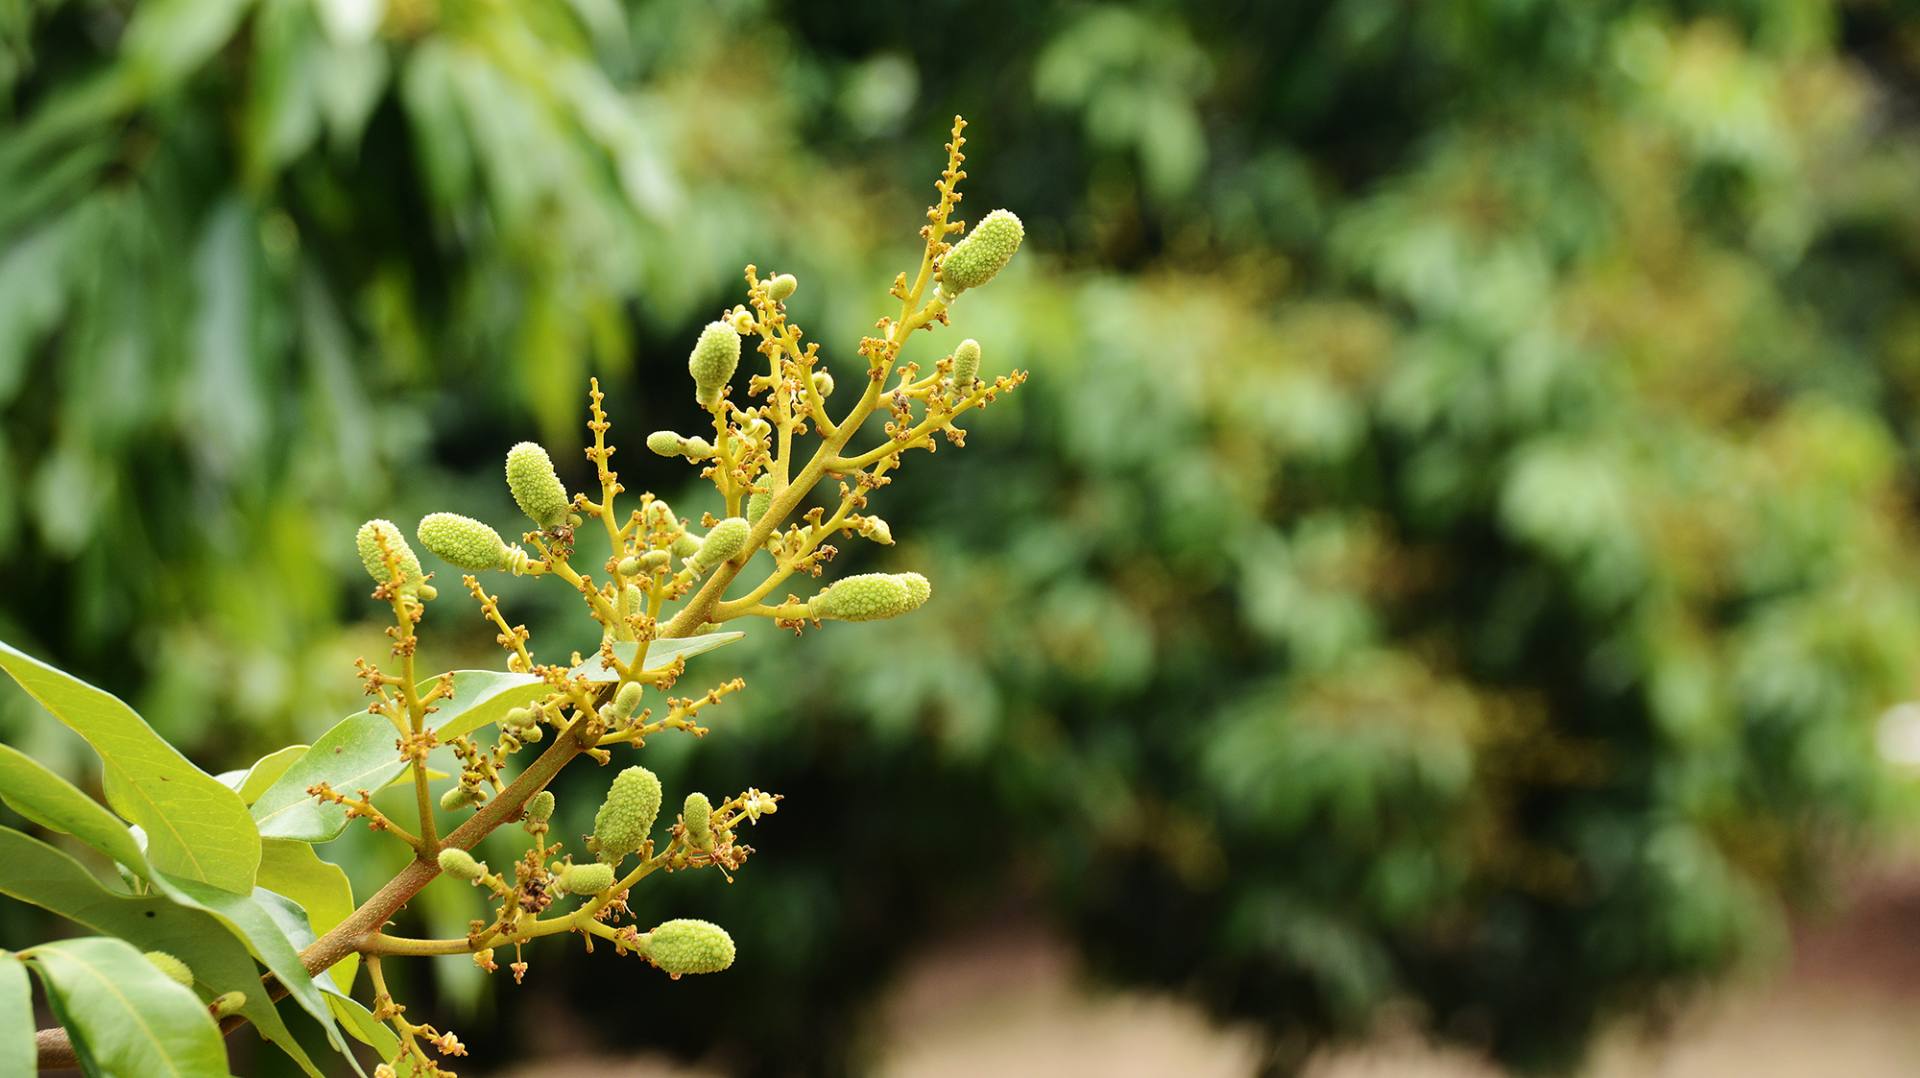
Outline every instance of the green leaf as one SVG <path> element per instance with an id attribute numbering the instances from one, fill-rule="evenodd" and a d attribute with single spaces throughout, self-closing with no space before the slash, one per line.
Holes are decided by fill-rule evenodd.
<path id="1" fill-rule="evenodd" d="M 644 669 L 650 671 L 662 669 L 678 658 L 690 658 L 713 650 L 741 639 L 745 634 L 737 630 L 680 638 L 656 640 L 650 644 Z M 617 679 L 617 672 L 607 665 L 597 651 L 594 656 L 569 671 L 569 676 L 584 676 L 595 681 L 611 681 Z M 638 642 L 616 642 L 613 649 L 621 662 L 631 664 L 638 648 Z"/>
<path id="2" fill-rule="evenodd" d="M 20 815 L 48 829 L 72 835 L 144 878 L 150 875 L 147 861 L 125 824 L 97 802 L 36 761 L 8 745 L 0 744 L 0 799 Z"/>
<path id="3" fill-rule="evenodd" d="M 312 932 L 318 935 L 324 934 L 349 916 L 355 908 L 348 876 L 340 867 L 320 859 L 310 845 L 292 840 L 268 839 L 263 844 L 263 856 L 258 881 L 260 887 L 290 899 L 306 912 Z M 349 955 L 329 971 L 342 992 L 350 991 L 358 967 L 358 955 Z"/>
<path id="4" fill-rule="evenodd" d="M 436 732 L 439 739 L 444 742 L 471 732 L 496 721 L 512 708 L 528 704 L 544 695 L 550 688 L 544 680 L 533 675 L 482 670 L 459 670 L 451 672 L 454 688 L 452 698 L 441 704 Z"/>
<path id="5" fill-rule="evenodd" d="M 51 714 L 85 738 L 104 761 L 107 802 L 123 817 L 141 826 L 149 834 L 148 859 L 156 869 L 239 894 L 251 893 L 260 855 L 260 838 L 238 795 L 198 768 L 154 732 L 130 707 L 110 694 L 0 642 L 0 666 Z"/>
<path id="6" fill-rule="evenodd" d="M 348 823 L 344 805 L 322 804 L 305 791 L 323 781 L 340 793 L 352 796 L 359 790 L 379 790 L 406 768 L 407 762 L 398 755 L 392 723 L 380 716 L 364 712 L 345 718 L 317 740 L 298 761 L 294 763 L 255 800 L 250 810 L 262 837 L 318 842 L 335 839 Z"/>
<path id="7" fill-rule="evenodd" d="M 34 1036 L 36 1027 L 28 977 L 25 967 L 16 955 L 0 950 L 0 1074 L 19 1075 L 33 1075 L 37 1064 Z"/>
<path id="8" fill-rule="evenodd" d="M 248 770 L 236 789 L 243 802 L 250 806 L 299 759 L 308 751 L 309 745 L 293 745 L 276 751 L 261 758 Z"/>
<path id="9" fill-rule="evenodd" d="M 123 1075 L 148 1075 L 190 1078 L 228 1074 L 224 1040 L 208 1011 L 192 991 L 173 982 L 146 960 L 140 951 L 120 938 L 86 937 L 38 945 L 23 953 L 45 984 L 50 999 L 90 1072 Z"/>
<path id="10" fill-rule="evenodd" d="M 319 1073 L 260 987 L 259 973 L 245 946 L 224 923 L 209 913 L 177 903 L 161 895 L 132 896 L 108 891 L 79 863 L 60 850 L 14 830 L 0 826 L 0 863 L 7 867 L 0 875 L 0 894 L 43 908 L 94 931 L 126 939 L 142 950 L 163 950 L 189 961 L 198 984 L 214 995 L 239 989 L 249 995 L 242 1011 L 262 1036 L 282 1048 L 311 1075 Z"/>

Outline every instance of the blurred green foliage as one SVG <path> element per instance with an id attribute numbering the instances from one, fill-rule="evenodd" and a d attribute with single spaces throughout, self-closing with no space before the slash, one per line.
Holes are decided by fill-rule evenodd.
<path id="1" fill-rule="evenodd" d="M 661 1016 L 633 1036 L 751 1070 L 833 1070 L 860 1056 L 861 1009 L 916 940 L 991 913 L 1038 909 L 1075 933 L 1096 970 L 1125 982 L 1174 987 L 1269 1032 L 1278 1069 L 1409 999 L 1434 1031 L 1532 1068 L 1565 1064 L 1601 1019 L 1645 1012 L 1779 942 L 1783 921 L 1888 806 L 1872 720 L 1910 690 L 1917 645 L 1911 440 L 1920 375 L 1920 206 L 1912 198 L 1920 28 L 1882 3 L 1323 0 L 1304 4 L 569 4 L 167 0 L 0 7 L 0 566 L 0 633 L 121 691 L 218 769 L 351 711 L 350 657 L 378 646 L 350 567 L 352 526 L 372 514 L 506 506 L 492 455 L 505 435 L 540 434 L 575 471 L 584 375 L 608 381 L 627 485 L 673 491 L 685 475 L 638 452 L 640 434 L 681 418 L 678 364 L 749 261 L 801 275 L 794 311 L 841 369 L 907 254 L 947 116 L 972 119 L 971 212 L 1006 204 L 1027 218 L 1032 254 L 972 312 L 991 370 L 1030 366 L 1032 382 L 983 417 L 973 445 L 927 462 L 874 503 L 914 543 L 853 567 L 926 570 L 935 599 L 903 623 L 755 641 L 750 687 L 694 758 L 663 746 L 669 790 L 730 788 L 744 774 L 789 796 L 741 887 L 690 881 L 645 899 L 674 916 L 689 886 L 742 943 L 729 983 L 637 984 L 617 1009 Z M 443 601 L 429 625 L 449 666 L 485 660 L 488 634 Z M 592 1009 L 589 966 L 551 961 L 533 983 Z M 726 1044 L 694 1017 L 749 991 Z M 588 797 L 563 794 L 560 832 L 584 829 Z M 539 625 L 544 609 L 508 590 L 509 615 Z M 449 992 L 492 991 L 449 963 Z M 526 1007 L 495 1048 L 551 1014 Z M 394 506 L 391 494 L 438 488 L 435 502 Z M 458 931 L 470 910 L 422 911 Z M 41 737 L 21 713 L 8 740 Z"/>

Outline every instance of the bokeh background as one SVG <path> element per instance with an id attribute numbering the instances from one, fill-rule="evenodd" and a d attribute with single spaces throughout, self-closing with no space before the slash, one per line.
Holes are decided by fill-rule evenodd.
<path id="1" fill-rule="evenodd" d="M 212 772 L 315 735 L 359 705 L 350 660 L 382 646 L 350 540 L 361 519 L 452 509 L 511 525 L 498 460 L 513 440 L 543 439 L 578 487 L 586 377 L 606 386 L 626 481 L 708 509 L 689 470 L 643 453 L 642 435 L 692 415 L 683 359 L 698 326 L 738 299 L 745 263 L 800 275 L 792 310 L 845 378 L 894 272 L 909 266 L 951 115 L 970 118 L 968 216 L 1004 204 L 1027 221 L 1022 258 L 956 312 L 995 370 L 1030 368 L 1029 385 L 979 417 L 965 450 L 921 457 L 874 503 L 902 542 L 848 551 L 840 570 L 922 569 L 936 597 L 905 622 L 755 636 L 734 650 L 749 683 L 702 744 L 648 747 L 670 790 L 766 788 L 788 795 L 739 883 L 678 877 L 636 902 L 643 917 L 696 911 L 729 926 L 743 950 L 732 974 L 678 983 L 549 947 L 523 989 L 449 961 L 411 983 L 492 1073 L 551 1054 L 686 1061 L 729 1074 L 886 1070 L 890 1042 L 973 976 L 999 988 L 1063 968 L 1074 990 L 1173 1001 L 1196 1045 L 1237 1045 L 1224 1067 L 1288 1072 L 1392 1027 L 1455 1047 L 1454 1065 L 1538 1071 L 1581 1067 L 1596 1037 L 1669 1019 L 1707 988 L 1795 970 L 1796 926 L 1843 919 L 1862 875 L 1897 878 L 1917 820 L 1905 778 L 1919 642 L 1920 14 L 1896 0 L 1324 0 L 1296 3 L 850 3 L 388 0 L 28 0 L 0 5 L 0 637 L 119 692 Z M 0 694 L 0 736 L 86 781 L 87 759 L 14 693 Z M 497 662 L 489 633 L 454 597 L 428 623 L 433 669 Z M 517 583 L 505 600 L 550 645 L 583 646 L 564 594 Z M 1095 1039 L 1065 1020 L 1007 1067 L 1070 1073 Z M 421 930 L 464 930 L 464 896 L 435 887 L 411 911 Z M 562 788 L 562 832 L 587 830 L 602 775 Z M 0 945 L 57 930 L 8 904 Z M 347 837 L 361 887 L 377 883 L 378 853 Z M 943 953 L 955 976 L 901 978 Z"/>

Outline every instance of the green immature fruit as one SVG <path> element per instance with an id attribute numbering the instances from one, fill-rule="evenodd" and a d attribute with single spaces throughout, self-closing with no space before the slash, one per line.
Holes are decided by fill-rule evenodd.
<path id="1" fill-rule="evenodd" d="M 712 805 L 707 796 L 699 791 L 688 795 L 683 805 L 682 816 L 687 836 L 697 850 L 710 851 L 714 848 L 714 838 L 711 827 Z"/>
<path id="2" fill-rule="evenodd" d="M 958 243 L 943 258 L 940 268 L 940 280 L 944 290 L 951 295 L 986 284 L 1010 262 L 1024 238 L 1023 226 L 1017 215 L 1000 208 L 988 214 Z"/>
<path id="3" fill-rule="evenodd" d="M 746 511 L 746 519 L 751 522 L 757 523 L 770 507 L 772 496 L 771 491 L 758 491 L 749 496 Z"/>
<path id="4" fill-rule="evenodd" d="M 441 871 L 456 879 L 471 882 L 479 880 L 487 871 L 486 865 L 476 860 L 465 850 L 454 847 L 447 847 L 439 852 L 438 861 Z"/>
<path id="5" fill-rule="evenodd" d="M 479 521 L 462 515 L 442 512 L 428 515 L 420 521 L 416 533 L 423 545 L 435 555 L 459 568 L 476 571 L 506 568 L 509 558 L 509 550 L 503 539 L 494 529 Z"/>
<path id="6" fill-rule="evenodd" d="M 617 775 L 595 819 L 594 838 L 600 860 L 616 865 L 623 857 L 641 848 L 657 816 L 662 800 L 662 788 L 657 776 L 644 767 L 631 766 Z"/>
<path id="7" fill-rule="evenodd" d="M 542 790 L 527 802 L 524 813 L 532 820 L 545 821 L 552 817 L 555 807 L 555 796 L 551 791 Z"/>
<path id="8" fill-rule="evenodd" d="M 672 431 L 662 430 L 649 435 L 646 443 L 650 451 L 665 457 L 682 457 L 693 462 L 711 459 L 715 451 L 711 443 L 700 437 L 686 437 Z"/>
<path id="9" fill-rule="evenodd" d="M 746 519 L 738 517 L 730 517 L 715 523 L 690 560 L 695 572 L 704 574 L 716 566 L 733 558 L 745 548 L 751 528 Z"/>
<path id="10" fill-rule="evenodd" d="M 811 378 L 816 392 L 823 398 L 831 397 L 836 384 L 831 374 L 824 370 L 817 370 L 812 373 Z"/>
<path id="11" fill-rule="evenodd" d="M 912 609 L 917 609 L 930 598 L 931 588 L 930 581 L 923 575 L 912 571 L 896 575 L 908 592 Z"/>
<path id="12" fill-rule="evenodd" d="M 781 274 L 774 277 L 767 282 L 767 293 L 770 298 L 777 302 L 786 300 L 793 295 L 797 288 L 797 278 L 791 274 Z"/>
<path id="13" fill-rule="evenodd" d="M 187 988 L 192 988 L 195 979 L 191 968 L 184 962 L 168 952 L 155 950 L 145 952 L 144 956 L 152 965 L 169 979 Z"/>
<path id="14" fill-rule="evenodd" d="M 604 863 L 567 865 L 559 874 L 556 883 L 561 890 L 577 896 L 595 895 L 606 890 L 613 884 L 615 877 L 614 866 Z"/>
<path id="15" fill-rule="evenodd" d="M 808 604 L 812 613 L 816 618 L 854 622 L 878 620 L 894 617 L 915 609 L 930 593 L 930 585 L 918 574 L 860 574 L 837 581 Z"/>
<path id="16" fill-rule="evenodd" d="M 952 372 L 953 383 L 956 388 L 964 391 L 973 385 L 979 369 L 982 355 L 980 344 L 975 340 L 970 338 L 962 341 L 955 351 Z"/>
<path id="17" fill-rule="evenodd" d="M 473 804 L 478 800 L 477 791 L 464 785 L 456 785 L 443 793 L 439 800 L 440 807 L 447 811 L 454 811 Z"/>
<path id="18" fill-rule="evenodd" d="M 619 575 L 628 577 L 638 575 L 642 570 L 643 566 L 641 561 L 638 557 L 628 556 L 621 559 L 617 564 L 617 571 Z"/>
<path id="19" fill-rule="evenodd" d="M 612 717 L 623 720 L 631 716 L 638 710 L 643 694 L 643 687 L 634 681 L 621 686 L 608 708 Z"/>
<path id="20" fill-rule="evenodd" d="M 546 450 L 534 442 L 519 442 L 508 452 L 505 469 L 507 484 L 517 505 L 535 524 L 544 529 L 556 527 L 565 522 L 570 510 L 571 501 Z"/>
<path id="21" fill-rule="evenodd" d="M 717 321 L 704 328 L 689 356 L 688 368 L 696 387 L 696 399 L 704 407 L 711 409 L 719 404 L 723 390 L 735 371 L 741 355 L 740 336 L 729 324 Z"/>
<path id="22" fill-rule="evenodd" d="M 731 965 L 735 956 L 735 946 L 729 934 L 719 926 L 702 920 L 678 919 L 663 923 L 642 937 L 644 956 L 658 968 L 674 976 L 721 972 Z"/>
<path id="23" fill-rule="evenodd" d="M 228 1017 L 241 1011 L 246 1005 L 247 997 L 244 992 L 236 990 L 224 993 L 214 999 L 210 1005 L 211 1014 L 216 1019 Z"/>
<path id="24" fill-rule="evenodd" d="M 645 599 L 644 594 L 637 586 L 629 584 L 622 589 L 618 611 L 619 617 L 624 620 L 638 615 L 645 609 Z M 634 568 L 636 572 L 640 569 L 636 561 Z"/>
<path id="25" fill-rule="evenodd" d="M 401 579 L 401 591 L 406 592 L 418 592 L 430 598 L 424 591 L 424 574 L 418 559 L 399 530 L 392 522 L 382 519 L 372 519 L 363 524 L 356 533 L 356 548 L 363 565 L 374 581 L 381 584 L 388 582 L 390 575 L 380 541 L 385 540 L 386 551 L 396 559 Z"/>

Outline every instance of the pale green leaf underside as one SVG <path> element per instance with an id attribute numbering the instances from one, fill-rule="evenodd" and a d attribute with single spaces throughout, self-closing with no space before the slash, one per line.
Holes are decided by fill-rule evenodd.
<path id="1" fill-rule="evenodd" d="M 678 658 L 690 658 L 710 651 L 743 638 L 745 633 L 737 631 L 728 631 L 681 638 L 656 640 L 650 643 L 645 668 L 650 671 L 664 668 Z M 605 663 L 604 659 L 597 653 L 568 672 L 573 676 L 585 676 L 596 681 L 612 681 L 618 674 Z M 614 649 L 619 660 L 630 665 L 638 649 L 637 642 L 615 642 Z"/>
<path id="2" fill-rule="evenodd" d="M 240 894 L 251 892 L 260 856 L 259 836 L 239 796 L 191 763 L 149 727 L 128 705 L 106 692 L 0 642 L 0 666 L 51 714 L 83 737 L 103 759 L 108 802 L 123 817 L 143 827 L 149 836 L 148 859 L 160 870 Z"/>
<path id="3" fill-rule="evenodd" d="M 39 945 L 26 952 L 82 1056 L 105 1074 L 180 1078 L 215 1078 L 228 1074 L 225 1047 L 219 1029 L 193 992 L 173 982 L 145 959 L 140 950 L 123 940 L 104 937 L 84 937 Z"/>

